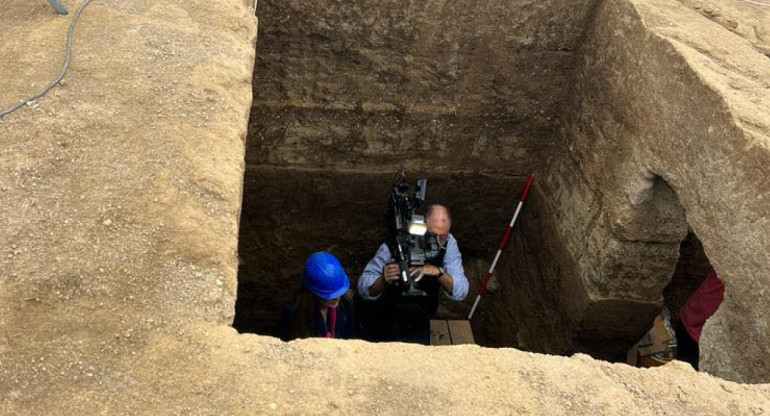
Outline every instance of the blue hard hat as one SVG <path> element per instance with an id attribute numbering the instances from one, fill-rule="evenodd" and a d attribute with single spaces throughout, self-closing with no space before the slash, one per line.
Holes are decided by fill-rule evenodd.
<path id="1" fill-rule="evenodd" d="M 350 283 L 346 274 L 339 260 L 333 255 L 325 251 L 323 252 L 317 252 L 308 257 L 302 275 L 302 282 L 305 287 L 318 297 L 327 300 L 336 298 L 344 294 L 349 288 Z"/>

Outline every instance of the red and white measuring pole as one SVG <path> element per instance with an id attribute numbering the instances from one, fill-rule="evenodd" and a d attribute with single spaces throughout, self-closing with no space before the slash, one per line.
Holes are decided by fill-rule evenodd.
<path id="1" fill-rule="evenodd" d="M 494 259 L 488 271 L 484 277 L 478 295 L 468 316 L 469 321 L 471 319 L 480 301 L 481 297 L 485 291 L 488 283 L 511 233 L 513 227 L 518 217 L 526 199 L 534 178 L 534 174 L 530 174 L 527 178 L 522 194 L 519 199 L 515 212 L 499 244 L 498 250 Z"/>

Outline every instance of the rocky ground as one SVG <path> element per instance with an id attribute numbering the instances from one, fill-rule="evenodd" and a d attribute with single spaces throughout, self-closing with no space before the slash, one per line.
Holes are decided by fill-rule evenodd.
<path id="1" fill-rule="evenodd" d="M 307 340 L 285 344 L 273 338 L 238 334 L 230 325 L 235 298 L 237 231 L 247 118 L 250 106 L 256 23 L 251 1 L 153 1 L 113 2 L 95 0 L 85 11 L 75 33 L 75 54 L 66 82 L 41 99 L 0 120 L 0 288 L 0 415 L 159 414 L 210 415 L 235 414 L 509 414 L 760 415 L 770 413 L 770 386 L 741 385 L 696 372 L 676 363 L 658 369 L 642 370 L 592 360 L 584 355 L 568 358 L 468 346 L 433 348 L 396 344 Z M 62 60 L 68 17 L 55 16 L 47 3 L 12 0 L 3 3 L 0 72 L 0 107 L 33 92 L 55 75 Z M 80 2 L 63 1 L 72 11 Z"/>

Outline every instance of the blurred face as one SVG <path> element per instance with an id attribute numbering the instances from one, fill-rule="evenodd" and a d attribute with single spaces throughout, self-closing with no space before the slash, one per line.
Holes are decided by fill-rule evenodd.
<path id="1" fill-rule="evenodd" d="M 340 297 L 336 297 L 338 298 L 329 299 L 329 300 L 318 298 L 319 305 L 323 308 L 335 308 L 337 307 L 339 303 Z"/>
<path id="2" fill-rule="evenodd" d="M 445 207 L 437 205 L 433 207 L 431 214 L 426 220 L 428 231 L 437 235 L 440 246 L 445 246 L 451 226 L 451 221 L 448 212 Z"/>

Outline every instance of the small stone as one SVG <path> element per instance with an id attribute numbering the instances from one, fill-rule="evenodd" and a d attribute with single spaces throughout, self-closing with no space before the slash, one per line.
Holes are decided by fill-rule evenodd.
<path id="1" fill-rule="evenodd" d="M 275 410 L 277 409 L 277 404 L 275 403 L 269 403 L 268 406 L 270 409 Z"/>
<path id="2" fill-rule="evenodd" d="M 112 224 L 112 220 L 110 219 L 106 219 L 101 223 L 105 226 L 110 226 Z"/>
<path id="3" fill-rule="evenodd" d="M 220 279 L 216 279 L 215 282 L 216 286 L 220 287 L 224 284 L 223 283 Z"/>

